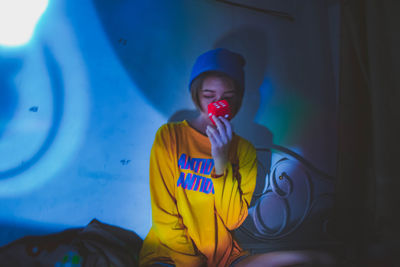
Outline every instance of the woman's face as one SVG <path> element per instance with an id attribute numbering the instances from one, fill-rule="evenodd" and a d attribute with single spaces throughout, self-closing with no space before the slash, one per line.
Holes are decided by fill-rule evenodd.
<path id="1" fill-rule="evenodd" d="M 222 100 L 226 100 L 229 104 L 231 108 L 233 117 L 237 111 L 239 98 L 238 93 L 235 89 L 233 81 L 219 77 L 211 76 L 207 76 L 203 81 L 202 86 L 199 92 L 199 102 L 201 109 L 201 113 L 203 117 L 208 118 L 208 104 L 217 101 Z"/>

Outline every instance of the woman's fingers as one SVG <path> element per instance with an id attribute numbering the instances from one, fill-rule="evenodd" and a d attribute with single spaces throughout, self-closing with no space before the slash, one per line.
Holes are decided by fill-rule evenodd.
<path id="1" fill-rule="evenodd" d="M 216 173 L 221 174 L 225 171 L 228 160 L 228 156 L 229 146 L 232 136 L 232 130 L 229 121 L 223 118 L 214 116 L 213 119 L 216 125 L 216 127 L 211 126 L 207 126 L 206 131 L 207 136 L 208 136 L 211 143 L 211 153 L 214 160 L 214 165 Z"/>
<path id="2" fill-rule="evenodd" d="M 213 147 L 218 146 L 223 146 L 221 139 L 217 133 L 217 130 L 211 127 L 212 126 L 207 126 L 206 131 L 207 136 L 208 136 Z"/>
<path id="3" fill-rule="evenodd" d="M 230 123 L 226 118 L 222 117 L 220 117 L 220 119 L 224 124 L 226 131 L 226 135 L 227 133 L 228 140 L 231 140 L 233 135 L 232 127 Z"/>
<path id="4" fill-rule="evenodd" d="M 230 139 L 231 141 L 232 134 L 228 132 L 232 131 L 231 130 L 230 124 L 225 118 L 221 117 L 216 117 L 214 114 L 213 118 L 220 136 L 222 142 L 225 144 L 229 143 Z M 228 128 L 227 126 L 228 124 Z"/>

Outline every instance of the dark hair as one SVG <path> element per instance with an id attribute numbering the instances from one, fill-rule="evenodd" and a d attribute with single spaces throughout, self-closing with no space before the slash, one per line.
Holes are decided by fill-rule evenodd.
<path id="1" fill-rule="evenodd" d="M 202 112 L 199 99 L 199 95 L 200 91 L 202 88 L 204 80 L 209 77 L 213 77 L 220 78 L 234 86 L 233 87 L 238 94 L 237 102 L 235 104 L 235 110 L 232 110 L 232 116 L 236 115 L 240 108 L 242 103 L 242 101 L 244 94 L 244 88 L 241 86 L 234 80 L 224 73 L 217 71 L 209 71 L 201 74 L 195 78 L 192 82 L 190 87 L 191 95 L 193 101 L 197 108 Z"/>

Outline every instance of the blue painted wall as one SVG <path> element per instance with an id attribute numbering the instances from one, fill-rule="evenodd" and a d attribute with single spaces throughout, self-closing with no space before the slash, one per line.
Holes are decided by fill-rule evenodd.
<path id="1" fill-rule="evenodd" d="M 128 1 L 104 1 L 50 0 L 47 9 L 41 18 L 29 43 L 18 47 L 0 46 L 0 204 L 0 246 L 24 235 L 48 233 L 71 227 L 84 226 L 94 218 L 132 230 L 144 238 L 151 225 L 150 201 L 148 183 L 148 158 L 154 135 L 159 126 L 166 122 L 192 116 L 194 112 L 187 87 L 190 68 L 197 55 L 211 48 L 222 46 L 241 52 L 247 59 L 246 93 L 241 113 L 233 120 L 236 131 L 249 139 L 259 148 L 269 147 L 272 143 L 284 146 L 300 154 L 329 175 L 335 176 L 336 160 L 336 109 L 338 42 L 338 5 L 336 1 L 297 1 L 291 20 L 210 0 Z"/>

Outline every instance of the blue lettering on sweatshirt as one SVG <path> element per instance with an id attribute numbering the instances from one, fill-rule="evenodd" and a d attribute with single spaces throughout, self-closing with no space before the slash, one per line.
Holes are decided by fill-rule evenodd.
<path id="1" fill-rule="evenodd" d="M 181 187 L 187 190 L 202 192 L 207 194 L 211 193 L 214 194 L 214 188 L 213 183 L 211 179 L 197 174 L 209 175 L 214 167 L 214 163 L 213 159 L 192 158 L 184 153 L 182 153 L 178 161 L 178 167 L 182 170 L 190 170 L 195 173 L 189 173 L 181 172 L 177 182 L 177 187 Z"/>
<path id="2" fill-rule="evenodd" d="M 190 173 L 185 174 L 184 172 L 181 172 L 177 182 L 177 187 L 181 187 L 184 189 L 201 192 L 208 194 L 210 193 L 214 194 L 215 193 L 214 188 L 212 181 L 212 179 L 194 174 Z"/>
<path id="3" fill-rule="evenodd" d="M 190 170 L 196 173 L 207 175 L 209 175 L 214 167 L 214 163 L 213 159 L 192 158 L 184 153 L 182 153 L 178 161 L 178 167 L 182 170 Z"/>

